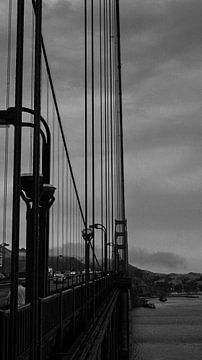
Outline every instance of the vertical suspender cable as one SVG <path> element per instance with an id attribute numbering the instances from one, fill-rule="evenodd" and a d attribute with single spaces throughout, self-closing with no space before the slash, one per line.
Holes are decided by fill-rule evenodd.
<path id="1" fill-rule="evenodd" d="M 49 124 L 49 80 L 47 76 L 47 101 L 46 105 L 47 119 L 47 124 Z"/>
<path id="2" fill-rule="evenodd" d="M 114 223 L 113 225 L 114 213 L 113 211 L 114 207 L 114 197 L 113 180 L 114 176 L 113 169 L 113 110 L 112 106 L 113 100 L 112 78 L 112 67 L 113 69 L 112 62 L 112 24 L 113 26 L 112 19 L 112 12 L 111 1 L 109 4 L 109 12 L 110 26 L 109 24 L 110 30 L 110 37 L 109 52 L 110 72 L 110 136 L 111 134 L 110 141 L 111 147 L 110 151 L 111 153 L 111 225 L 112 241 L 113 244 Z"/>
<path id="3" fill-rule="evenodd" d="M 6 132 L 5 136 L 4 155 L 5 153 L 4 162 L 4 186 L 3 207 L 3 243 L 6 243 L 7 237 L 7 196 L 8 182 L 7 184 L 8 178 L 8 155 L 9 135 L 9 131 L 7 127 L 6 126 L 5 132 Z M 8 32 L 7 53 L 7 75 L 6 96 L 6 108 L 10 107 L 9 106 L 10 98 L 10 86 L 11 54 L 11 39 L 12 7 L 12 0 L 9 0 L 8 17 Z M 2 250 L 5 251 L 5 249 Z"/>
<path id="4" fill-rule="evenodd" d="M 95 134 L 94 113 L 94 13 L 93 0 L 91 0 L 91 65 L 92 77 L 91 75 L 92 85 L 91 83 L 92 91 L 91 95 L 92 97 L 92 224 L 96 223 L 95 222 Z M 93 244 L 92 242 L 93 248 L 93 272 L 94 274 L 95 267 L 95 263 L 94 259 L 95 253 L 95 240 L 93 235 Z M 94 233 L 94 229 L 93 227 L 93 231 Z"/>
<path id="5" fill-rule="evenodd" d="M 9 107 L 10 93 L 10 81 L 11 63 L 11 43 L 12 25 L 12 0 L 9 0 L 8 18 L 8 37 L 7 50 L 8 54 L 7 59 L 7 78 L 6 95 L 6 108 Z"/>
<path id="6" fill-rule="evenodd" d="M 78 228 L 77 219 L 77 206 L 75 206 L 75 215 L 74 213 L 75 221 L 75 254 L 74 256 L 78 259 L 79 254 L 78 251 L 77 235 L 77 226 Z"/>
<path id="7" fill-rule="evenodd" d="M 79 246 L 77 239 L 78 223 L 78 212 L 77 212 L 78 210 L 76 205 L 75 209 L 76 213 L 75 218 L 75 234 L 76 248 L 76 252 L 75 252 L 77 260 L 79 257 L 79 249 L 78 244 Z"/>
<path id="8" fill-rule="evenodd" d="M 85 125 L 84 123 L 85 129 L 84 128 L 85 135 L 84 133 L 85 139 L 84 138 L 85 143 L 85 155 L 84 153 L 85 159 L 85 179 L 84 183 L 85 187 L 84 191 L 85 193 L 85 221 L 86 227 L 87 229 L 88 219 L 88 212 L 87 207 L 88 207 L 87 203 L 88 191 L 88 162 L 87 158 L 88 154 L 87 155 L 88 149 L 87 145 L 88 141 L 88 130 L 87 126 L 88 106 L 88 100 L 87 96 L 88 86 L 88 81 L 87 76 L 88 78 L 87 63 L 87 14 L 87 0 L 85 0 L 84 3 L 84 31 L 85 39 L 84 38 L 85 45 L 84 43 L 85 50 L 84 48 L 85 56 L 84 54 L 85 60 L 85 65 L 84 63 L 85 69 L 85 80 L 84 78 L 85 84 L 84 83 L 85 91 L 85 95 L 84 93 L 85 98 L 84 100 L 85 102 L 84 107 L 85 105 L 84 114 L 84 119 Z"/>
<path id="9" fill-rule="evenodd" d="M 118 91 L 118 86 L 119 88 L 118 79 L 118 65 L 117 56 L 118 58 L 117 51 L 117 43 L 116 45 L 116 67 L 117 65 L 116 74 L 116 98 L 117 96 L 116 105 L 116 143 L 117 149 L 116 147 L 117 155 L 117 193 L 117 213 L 118 219 L 120 219 L 119 208 L 120 201 L 119 196 L 120 179 L 119 166 L 119 110 Z M 116 28 L 116 41 L 118 41 L 117 38 L 117 25 Z"/>
<path id="10" fill-rule="evenodd" d="M 117 211 L 116 213 L 117 205 L 117 195 L 116 191 L 117 187 L 116 184 L 117 180 L 116 171 L 116 129 L 116 85 L 116 68 L 117 70 L 116 63 L 116 30 L 115 11 L 115 0 L 113 2 L 113 21 L 114 37 L 113 56 L 113 61 L 114 65 L 113 72 L 113 92 L 114 96 L 113 105 L 113 109 L 114 129 L 114 209 L 115 215 L 114 213 L 115 220 L 117 217 Z"/>
<path id="11" fill-rule="evenodd" d="M 57 201 L 57 258 L 59 255 L 59 232 L 60 214 L 60 164 L 60 132 L 58 127 L 57 132 L 58 132 L 57 139 L 57 174 L 57 181 L 58 179 L 57 188 L 57 194 L 58 192 Z"/>
<path id="12" fill-rule="evenodd" d="M 117 41 L 118 43 L 117 34 L 117 20 L 115 19 L 116 33 L 116 42 L 115 55 L 115 59 L 116 63 L 115 64 L 116 67 L 115 72 L 115 93 L 116 101 L 115 105 L 116 117 L 116 127 L 115 131 L 116 141 L 116 216 L 119 220 L 120 219 L 119 208 L 120 199 L 119 198 L 119 184 L 120 180 L 119 167 L 119 105 L 118 98 L 119 90 L 118 71 L 118 59 L 117 61 L 118 56 L 118 52 L 117 47 L 118 49 Z M 116 1 L 115 3 L 115 18 L 116 18 L 117 14 L 116 16 Z"/>
<path id="13" fill-rule="evenodd" d="M 123 129 L 122 108 L 122 92 L 121 71 L 121 60 L 120 39 L 120 23 L 119 4 L 119 0 L 116 0 L 116 11 L 117 31 L 117 53 L 118 59 L 117 57 L 118 65 L 118 82 L 119 90 L 118 88 L 119 94 L 118 92 L 119 98 L 119 107 L 120 115 L 119 113 L 120 119 L 120 144 L 121 170 L 120 168 L 121 174 L 121 189 L 122 205 L 121 203 L 122 209 L 122 219 L 125 220 L 125 202 L 124 181 L 124 168 L 123 147 Z"/>
<path id="14" fill-rule="evenodd" d="M 54 107 L 53 105 L 52 114 L 53 123 L 52 128 L 52 182 L 54 185 L 55 181 L 55 158 L 54 160 L 55 148 L 55 114 Z M 55 255 L 53 251 L 54 247 L 54 231 L 55 227 L 54 223 L 55 219 L 54 212 L 54 205 L 51 209 L 52 213 L 52 217 L 51 215 L 52 221 L 52 251 L 53 255 Z"/>
<path id="15" fill-rule="evenodd" d="M 66 234 L 66 238 L 65 236 L 66 242 L 65 254 L 66 262 L 66 269 L 68 269 L 68 264 L 67 260 L 68 254 L 68 184 L 69 180 L 68 173 L 68 167 L 66 163 L 66 178 L 65 176 L 66 182 L 66 194 L 65 198 L 66 204 L 65 202 L 66 206 L 65 205 L 66 213 L 66 218 L 65 222 Z"/>
<path id="16" fill-rule="evenodd" d="M 83 249 L 84 249 L 83 242 L 80 238 L 80 253 L 82 264 L 83 262 L 84 258 L 84 254 Z M 80 222 L 79 220 L 80 228 L 81 230 L 82 228 L 82 220 L 80 216 Z M 82 265 L 81 266 L 81 270 L 84 270 Z M 83 281 L 83 276 L 82 279 Z M 80 234 L 79 235 L 80 237 Z"/>
<path id="17" fill-rule="evenodd" d="M 116 85 L 115 87 L 116 79 L 115 73 L 116 69 L 116 58 L 115 54 L 116 42 L 115 31 L 116 33 L 115 26 L 115 0 L 113 0 L 113 4 L 112 11 L 113 15 L 112 19 L 113 23 L 113 49 L 112 53 L 113 59 L 113 71 L 112 75 L 113 81 L 112 79 L 113 95 L 113 156 L 113 168 L 114 178 L 113 182 L 114 192 L 114 221 L 116 218 L 116 120 L 115 122 L 116 116 L 116 89 L 115 91 Z M 116 270 L 116 265 L 115 266 L 115 272 Z M 116 263 L 116 259 L 114 262 Z M 114 241 L 115 243 L 115 238 Z M 115 246 L 114 249 L 115 251 Z"/>
<path id="18" fill-rule="evenodd" d="M 70 243 L 70 252 L 69 250 L 70 256 L 70 270 L 72 270 L 72 205 L 71 207 L 72 203 L 72 185 L 71 180 L 70 178 L 70 182 L 69 191 L 70 189 L 69 201 L 70 205 L 69 209 L 70 219 L 69 223 Z"/>
<path id="19" fill-rule="evenodd" d="M 101 224 L 103 224 L 103 114 L 102 110 L 103 106 L 102 101 L 103 103 L 102 90 L 103 92 L 102 79 L 102 75 L 103 77 L 102 70 L 102 0 L 99 0 L 99 35 L 100 35 L 99 39 L 100 43 L 99 54 L 100 77 L 100 173 L 101 177 L 100 184 L 100 206 Z M 103 233 L 102 231 L 101 238 L 101 246 L 102 270 L 103 268 Z"/>
<path id="20" fill-rule="evenodd" d="M 34 22 L 35 18 L 34 11 L 32 11 L 32 42 L 31 46 L 32 50 L 31 51 L 31 97 L 30 106 L 32 110 L 33 108 L 33 100 L 34 94 L 33 96 L 34 88 L 33 84 L 34 82 Z M 32 145 L 33 137 L 33 133 L 31 128 L 30 131 L 30 156 L 29 163 L 30 173 L 32 169 L 32 164 L 33 150 Z M 30 115 L 30 119 L 31 123 L 33 121 L 32 116 L 33 115 Z"/>
<path id="21" fill-rule="evenodd" d="M 110 153 L 109 155 L 110 144 L 109 131 L 110 133 L 109 127 L 110 123 L 109 122 L 109 105 L 110 105 L 109 101 L 110 97 L 109 88 L 109 13 L 108 9 L 109 5 L 109 1 L 106 0 L 106 37 L 107 41 L 106 48 L 106 56 L 107 60 L 106 69 L 107 89 L 107 97 L 106 95 L 107 102 L 106 107 L 107 105 L 107 205 L 108 225 L 108 229 L 107 227 L 108 233 L 108 242 L 110 243 L 111 232 L 110 215 Z M 108 251 L 110 251 L 110 247 L 108 247 Z M 110 266 L 110 261 L 109 264 Z"/>
<path id="22" fill-rule="evenodd" d="M 36 11 L 35 16 L 36 20 L 35 25 L 35 67 L 34 90 L 34 130 L 33 163 L 33 188 L 34 192 L 33 207 L 33 257 L 34 260 L 32 269 L 33 273 L 33 280 L 31 303 L 31 329 L 30 333 L 31 339 L 31 359 L 36 360 L 37 358 L 37 350 L 38 328 L 38 264 L 39 242 L 39 191 L 40 181 L 39 177 L 40 171 L 40 126 L 41 104 L 41 54 L 42 24 L 42 0 L 36 0 Z"/>
<path id="23" fill-rule="evenodd" d="M 88 62 L 87 64 L 88 58 L 88 53 L 87 48 L 88 44 L 87 39 L 87 0 L 84 0 L 84 54 L 84 73 L 85 71 L 84 80 L 84 93 L 85 91 L 84 98 L 84 144 L 85 148 L 84 155 L 85 159 L 84 170 L 84 194 L 85 200 L 84 198 L 85 206 L 85 230 L 87 234 L 88 218 L 88 202 L 87 204 L 88 198 L 88 151 L 88 118 L 87 120 L 88 114 Z M 85 263 L 86 279 L 88 282 L 89 268 L 89 256 L 87 240 L 85 242 Z"/>
<path id="24" fill-rule="evenodd" d="M 64 172 L 65 168 L 64 155 L 64 148 L 62 145 L 62 192 L 61 190 L 62 196 L 62 254 L 64 257 L 64 195 L 65 197 L 64 190 Z"/>
<path id="25" fill-rule="evenodd" d="M 11 268 L 11 293 L 10 316 L 10 339 L 12 339 L 12 346 L 10 347 L 11 353 L 10 359 L 15 360 L 17 357 L 17 320 L 17 309 L 18 287 L 18 271 L 19 249 L 19 235 L 20 213 L 20 195 L 21 181 L 20 177 L 21 167 L 21 142 L 22 130 L 21 126 L 22 122 L 22 107 L 23 85 L 23 51 L 24 29 L 24 0 L 19 0 L 17 4 L 17 32 L 16 55 L 16 71 L 15 94 L 16 119 L 14 134 L 14 155 L 13 188 L 13 198 L 12 221 L 12 245 Z"/>
<path id="26" fill-rule="evenodd" d="M 72 191 L 72 238 L 73 242 L 72 251 L 72 256 L 74 260 L 75 257 L 75 214 L 74 199 L 74 194 Z"/>
<path id="27" fill-rule="evenodd" d="M 57 200 L 57 258 L 58 258 L 60 254 L 59 253 L 59 246 L 60 228 L 60 164 L 59 166 L 60 158 L 60 141 L 59 137 L 60 133 L 59 134 L 59 129 L 58 127 L 57 146 L 57 178 L 58 182 L 57 187 L 58 187 L 57 191 L 58 195 Z M 59 270 L 58 267 L 57 270 Z"/>
<path id="28" fill-rule="evenodd" d="M 106 96 L 107 92 L 106 85 L 106 0 L 104 0 L 103 16 L 104 20 L 103 28 L 104 36 L 104 45 L 103 43 L 104 49 L 103 53 L 104 59 L 104 159 L 105 179 L 105 185 L 104 183 L 105 191 L 105 220 L 106 230 L 108 227 L 108 220 L 107 195 L 107 107 L 106 105 L 107 101 Z"/>
<path id="29" fill-rule="evenodd" d="M 49 251 L 50 247 L 50 216 L 48 215 L 46 219 L 47 223 L 47 227 L 48 237 L 48 241 L 46 241 L 46 247 L 47 261 L 46 265 L 47 269 L 46 271 L 48 271 L 48 260 L 50 255 Z M 46 86 L 47 84 L 46 101 L 46 118 L 48 127 L 50 126 L 49 123 L 50 123 L 49 114 L 49 81 L 47 76 Z M 49 170 L 49 182 L 50 180 L 50 168 Z M 51 152 L 51 147 L 50 150 Z M 50 155 L 51 157 L 51 154 Z"/>
<path id="30" fill-rule="evenodd" d="M 83 241 L 83 239 L 81 239 L 80 234 L 81 229 L 80 226 L 80 215 L 78 211 L 78 207 L 77 209 L 77 234 L 78 250 L 78 255 L 81 262 L 82 260 L 82 256 L 81 245 L 81 241 Z M 81 273 L 82 270 L 80 266 L 79 265 L 80 269 L 79 269 Z"/>
<path id="31" fill-rule="evenodd" d="M 69 192 L 68 194 L 69 188 L 69 180 L 68 169 L 68 165 L 66 166 L 67 168 L 67 188 L 66 203 L 67 214 L 66 225 L 66 232 L 67 243 L 68 245 L 69 243 L 69 210 L 68 206 L 69 198 Z M 69 249 L 67 244 L 67 255 L 68 257 L 69 255 Z"/>

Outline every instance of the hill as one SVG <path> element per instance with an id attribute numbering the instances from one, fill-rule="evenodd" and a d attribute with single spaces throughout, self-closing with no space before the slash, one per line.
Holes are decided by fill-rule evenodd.
<path id="1" fill-rule="evenodd" d="M 162 293 L 177 293 L 188 292 L 186 293 L 202 291 L 202 274 L 198 273 L 190 272 L 186 274 L 179 274 L 171 273 L 167 274 L 159 273 L 155 273 L 147 270 L 143 270 L 131 265 L 129 265 L 128 271 L 130 276 L 132 280 L 132 286 L 135 291 L 140 295 L 158 295 Z"/>

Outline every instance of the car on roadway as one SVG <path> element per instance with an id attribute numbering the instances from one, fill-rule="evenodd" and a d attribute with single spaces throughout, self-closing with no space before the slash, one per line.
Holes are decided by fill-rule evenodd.
<path id="1" fill-rule="evenodd" d="M 69 273 L 72 275 L 70 276 L 75 275 L 77 274 L 75 270 L 73 270 Z"/>
<path id="2" fill-rule="evenodd" d="M 56 271 L 53 276 L 53 282 L 59 283 L 63 283 L 64 282 L 66 278 L 64 274 L 59 271 Z"/>
<path id="3" fill-rule="evenodd" d="M 71 272 L 69 271 L 65 271 L 64 274 L 66 279 L 70 278 L 71 276 Z"/>

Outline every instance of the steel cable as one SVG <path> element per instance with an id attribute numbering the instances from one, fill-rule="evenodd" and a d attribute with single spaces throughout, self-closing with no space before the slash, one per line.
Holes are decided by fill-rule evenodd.
<path id="1" fill-rule="evenodd" d="M 9 131 L 8 127 L 6 127 L 5 132 L 4 154 L 4 165 L 3 194 L 3 228 L 2 226 L 3 234 L 3 243 L 6 243 L 7 239 L 7 211 L 8 189 L 8 167 L 9 159 L 8 155 L 9 151 Z M 11 67 L 11 56 L 12 24 L 12 0 L 9 0 L 8 9 L 8 26 L 7 53 L 7 69 L 6 74 L 7 72 L 6 87 L 6 108 L 10 107 L 9 106 L 10 100 L 10 89 Z"/>

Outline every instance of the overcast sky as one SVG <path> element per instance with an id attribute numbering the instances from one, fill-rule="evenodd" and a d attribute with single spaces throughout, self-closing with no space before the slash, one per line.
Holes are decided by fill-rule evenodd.
<path id="1" fill-rule="evenodd" d="M 125 171 L 126 213 L 128 221 L 129 257 L 131 263 L 145 269 L 164 272 L 186 272 L 193 271 L 202 272 L 202 138 L 201 105 L 202 81 L 202 20 L 202 2 L 198 0 L 120 0 L 122 69 Z M 82 59 L 83 44 L 81 0 L 44 0 L 44 37 L 62 114 L 66 114 L 69 122 L 66 130 L 74 169 L 77 174 L 81 165 L 82 157 L 79 153 L 81 147 L 79 127 L 73 127 L 79 110 L 82 118 L 81 89 L 83 79 L 81 63 Z M 5 0 L 0 0 L 1 19 L 3 24 Z M 5 32 L 1 31 L 0 42 L 5 44 Z M 71 128 L 71 137 L 68 135 Z"/>
<path id="2" fill-rule="evenodd" d="M 128 219 L 130 256 L 134 263 L 142 267 L 160 271 L 202 271 L 202 146 L 201 98 L 202 90 L 201 84 L 202 76 L 202 46 L 201 29 L 202 2 L 197 0 L 125 0 L 120 2 L 121 6 L 123 100 L 125 135 L 126 206 Z"/>

